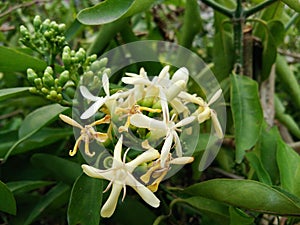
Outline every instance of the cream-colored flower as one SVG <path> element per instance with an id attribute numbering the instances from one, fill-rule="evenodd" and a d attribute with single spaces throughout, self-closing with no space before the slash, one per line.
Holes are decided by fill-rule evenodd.
<path id="1" fill-rule="evenodd" d="M 122 201 L 125 197 L 126 193 L 126 186 L 130 186 L 140 195 L 143 200 L 153 207 L 158 207 L 160 203 L 159 199 L 146 187 L 135 178 L 132 173 L 138 165 L 157 159 L 159 156 L 158 150 L 150 149 L 144 152 L 131 161 L 126 163 L 126 154 L 129 149 L 125 152 L 123 156 L 123 161 L 121 156 L 123 136 L 121 135 L 115 147 L 113 160 L 112 167 L 108 169 L 104 170 L 98 169 L 88 165 L 82 165 L 83 170 L 87 175 L 91 177 L 109 180 L 110 182 L 105 191 L 107 191 L 112 185 L 112 190 L 107 200 L 103 206 L 101 210 L 101 217 L 110 217 L 115 210 L 120 193 L 123 187 L 123 196 Z"/>
<path id="2" fill-rule="evenodd" d="M 180 127 L 187 125 L 191 123 L 195 120 L 196 116 L 191 116 L 187 117 L 176 123 L 173 121 L 176 114 L 173 114 L 171 120 L 169 114 L 168 104 L 165 99 L 161 99 L 162 110 L 163 114 L 163 121 L 157 120 L 146 116 L 142 114 L 136 114 L 131 116 L 131 124 L 137 127 L 143 128 L 147 128 L 157 136 L 160 133 L 161 137 L 166 137 L 161 151 L 161 155 L 160 159 L 161 167 L 164 167 L 166 161 L 171 150 L 173 141 L 175 146 L 176 154 L 179 158 L 183 155 L 182 150 L 180 139 L 176 131 L 180 131 Z"/>
<path id="3" fill-rule="evenodd" d="M 69 153 L 70 156 L 74 156 L 76 154 L 81 141 L 85 141 L 85 154 L 91 157 L 95 155 L 95 152 L 91 153 L 89 149 L 89 144 L 92 140 L 96 140 L 100 142 L 104 142 L 106 141 L 108 137 L 107 133 L 105 133 L 97 132 L 93 127 L 97 125 L 108 123 L 110 123 L 110 116 L 106 116 L 103 118 L 83 127 L 79 123 L 67 116 L 62 114 L 59 115 L 59 116 L 61 120 L 70 125 L 78 128 L 81 129 L 80 135 L 76 141 L 73 150 L 70 150 Z"/>

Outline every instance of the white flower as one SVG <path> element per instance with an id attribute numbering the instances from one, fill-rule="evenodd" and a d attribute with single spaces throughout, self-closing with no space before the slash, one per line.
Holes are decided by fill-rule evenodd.
<path id="1" fill-rule="evenodd" d="M 96 132 L 94 128 L 92 127 L 94 126 L 106 123 L 110 123 L 110 116 L 107 116 L 88 125 L 82 126 L 74 120 L 69 117 L 62 114 L 59 115 L 59 116 L 61 120 L 68 124 L 78 128 L 81 129 L 80 135 L 76 141 L 73 150 L 70 150 L 69 153 L 70 156 L 74 156 L 76 154 L 81 141 L 85 141 L 85 154 L 91 157 L 95 155 L 95 152 L 91 153 L 89 150 L 89 143 L 94 139 L 100 142 L 104 142 L 106 141 L 108 137 L 107 133 Z"/>
<path id="2" fill-rule="evenodd" d="M 161 167 L 163 167 L 167 159 L 171 149 L 173 141 L 174 141 L 175 148 L 177 156 L 182 157 L 182 148 L 179 137 L 176 131 L 180 131 L 179 127 L 187 125 L 193 122 L 196 117 L 194 116 L 187 117 L 175 124 L 174 120 L 175 113 L 170 120 L 169 113 L 168 104 L 165 99 L 162 98 L 161 101 L 163 116 L 163 121 L 157 120 L 146 116 L 142 114 L 136 114 L 131 116 L 131 124 L 137 127 L 146 128 L 154 133 L 158 133 L 166 137 L 161 151 Z"/>
<path id="3" fill-rule="evenodd" d="M 111 168 L 105 170 L 101 170 L 88 165 L 82 165 L 83 170 L 87 175 L 91 177 L 109 180 L 110 182 L 105 191 L 107 191 L 112 185 L 112 190 L 106 202 L 103 206 L 101 210 L 101 217 L 110 217 L 113 213 L 116 207 L 119 196 L 123 187 L 123 196 L 122 201 L 125 197 L 126 193 L 126 185 L 130 186 L 140 195 L 143 200 L 153 207 L 158 207 L 161 201 L 146 187 L 135 178 L 132 173 L 137 166 L 143 163 L 151 161 L 157 159 L 159 156 L 158 150 L 150 149 L 144 152 L 131 161 L 126 163 L 125 164 L 127 150 L 123 157 L 123 161 L 121 157 L 123 136 L 121 136 L 116 145 L 114 151 L 114 156 L 112 166 Z"/>
<path id="4" fill-rule="evenodd" d="M 82 114 L 80 118 L 83 119 L 87 119 L 93 116 L 102 106 L 102 105 L 106 103 L 111 96 L 110 97 L 109 88 L 109 80 L 107 74 L 103 74 L 102 81 L 103 88 L 106 95 L 107 96 L 101 97 L 95 96 L 91 94 L 89 90 L 84 86 L 80 86 L 80 91 L 83 97 L 90 101 L 91 101 L 95 102 Z M 117 97 L 116 93 L 114 97 L 117 98 L 118 96 Z"/>
<path id="5" fill-rule="evenodd" d="M 186 92 L 180 92 L 179 97 L 189 102 L 199 105 L 199 107 L 192 115 L 196 116 L 198 120 L 199 124 L 211 118 L 212 120 L 213 126 L 215 130 L 218 137 L 222 138 L 224 134 L 223 133 L 222 128 L 218 119 L 217 114 L 214 110 L 210 108 L 210 105 L 214 103 L 221 95 L 223 90 L 219 89 L 212 97 L 207 104 L 202 98 L 198 97 L 197 97 Z"/>

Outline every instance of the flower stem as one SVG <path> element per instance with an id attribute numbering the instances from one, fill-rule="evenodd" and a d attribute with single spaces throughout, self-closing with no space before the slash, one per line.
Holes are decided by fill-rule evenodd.
<path id="1" fill-rule="evenodd" d="M 244 14 L 246 18 L 256 13 L 270 5 L 278 1 L 276 0 L 267 0 L 249 9 L 244 11 Z"/>
<path id="2" fill-rule="evenodd" d="M 203 0 L 201 1 L 215 10 L 221 13 L 230 18 L 234 17 L 233 16 L 234 11 L 233 13 L 233 11 L 211 0 Z"/>

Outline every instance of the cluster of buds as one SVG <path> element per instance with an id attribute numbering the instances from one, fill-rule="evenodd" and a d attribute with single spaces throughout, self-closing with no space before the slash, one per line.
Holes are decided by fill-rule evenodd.
<path id="1" fill-rule="evenodd" d="M 20 32 L 21 36 L 20 41 L 26 46 L 37 52 L 44 57 L 50 65 L 54 62 L 56 55 L 60 53 L 66 44 L 65 32 L 66 28 L 65 24 L 58 24 L 54 21 L 47 19 L 42 22 L 40 16 L 36 16 L 33 21 L 33 30 L 27 28 L 23 25 L 20 26 Z"/>
<path id="2" fill-rule="evenodd" d="M 109 78 L 105 72 L 102 76 L 102 85 L 106 96 L 94 96 L 86 85 L 80 85 L 80 94 L 90 106 L 80 114 L 80 120 L 87 121 L 95 116 L 104 115 L 102 118 L 84 126 L 67 116 L 61 114 L 60 118 L 65 122 L 79 129 L 80 134 L 76 141 L 74 148 L 69 152 L 71 156 L 75 155 L 79 148 L 81 143 L 84 142 L 84 149 L 83 154 L 90 158 L 98 157 L 106 146 L 108 138 L 112 144 L 118 139 L 116 145 L 108 151 L 114 156 L 110 167 L 100 168 L 97 164 L 89 165 L 82 165 L 83 171 L 89 176 L 110 181 L 105 191 L 112 189 L 110 195 L 101 210 L 101 217 L 111 217 L 116 207 L 121 190 L 123 189 L 123 200 L 126 194 L 126 186 L 132 187 L 141 197 L 145 202 L 154 207 L 159 207 L 160 201 L 154 194 L 160 183 L 176 165 L 184 165 L 192 162 L 193 158 L 182 146 L 181 134 L 185 131 L 188 135 L 192 136 L 194 125 L 198 125 L 211 118 L 215 132 L 220 139 L 224 136 L 215 111 L 209 106 L 218 99 L 221 94 L 221 90 L 217 91 L 208 103 L 199 96 L 188 93 L 186 89 L 189 76 L 188 70 L 183 67 L 179 69 L 171 76 L 169 72 L 170 66 L 165 66 L 159 75 L 150 79 L 142 67 L 139 74 L 128 73 L 122 78 L 122 82 L 131 87 L 111 94 L 109 87 Z M 97 125 L 106 124 L 107 130 L 101 132 L 97 131 Z M 98 147 L 103 146 L 100 150 L 90 146 L 95 141 Z"/>

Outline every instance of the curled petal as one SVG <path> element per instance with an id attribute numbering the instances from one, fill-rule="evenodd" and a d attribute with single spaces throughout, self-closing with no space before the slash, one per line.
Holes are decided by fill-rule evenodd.
<path id="1" fill-rule="evenodd" d="M 166 126 L 164 122 L 145 116 L 147 115 L 139 114 L 135 114 L 130 117 L 130 123 L 135 126 L 141 128 L 146 128 L 151 130 L 155 130 L 159 129 L 162 130 L 166 130 Z"/>
<path id="2" fill-rule="evenodd" d="M 78 123 L 74 120 L 67 116 L 62 114 L 59 114 L 60 119 L 66 123 L 73 126 L 78 128 L 83 129 L 83 127 Z"/>
<path id="3" fill-rule="evenodd" d="M 176 71 L 172 77 L 172 79 L 171 79 L 174 83 L 180 80 L 184 81 L 185 84 L 187 84 L 189 76 L 189 72 L 187 68 L 183 67 L 180 68 Z"/>
<path id="4" fill-rule="evenodd" d="M 169 133 L 168 136 L 167 136 L 162 148 L 161 153 L 161 158 L 160 156 L 161 161 L 160 163 L 162 168 L 166 167 L 165 166 L 165 162 L 167 161 L 170 151 L 173 140 L 173 136 L 172 133 Z"/>
<path id="5" fill-rule="evenodd" d="M 114 212 L 115 211 L 119 196 L 123 186 L 121 184 L 113 183 L 111 192 L 107 200 L 103 206 L 101 210 L 101 216 L 104 217 L 110 217 Z"/>
<path id="6" fill-rule="evenodd" d="M 108 137 L 107 133 L 96 132 L 94 135 L 94 137 L 97 141 L 101 142 L 105 142 L 106 141 Z"/>
<path id="7" fill-rule="evenodd" d="M 83 119 L 87 119 L 93 116 L 105 102 L 106 101 L 106 97 L 99 97 L 97 101 L 93 104 L 82 114 L 80 118 Z"/>
<path id="8" fill-rule="evenodd" d="M 95 96 L 92 94 L 90 92 L 85 86 L 80 86 L 80 91 L 83 97 L 91 101 L 96 101 L 101 97 Z"/>
<path id="9" fill-rule="evenodd" d="M 179 157 L 181 157 L 183 153 L 182 152 L 182 148 L 180 140 L 178 135 L 175 130 L 174 132 L 173 130 L 173 136 L 175 141 L 175 145 L 176 155 Z"/>
<path id="10" fill-rule="evenodd" d="M 94 178 L 105 179 L 103 175 L 102 177 L 103 170 L 98 169 L 94 167 L 90 166 L 86 164 L 81 165 L 82 168 L 84 173 L 89 176 Z"/>
<path id="11" fill-rule="evenodd" d="M 210 118 L 211 114 L 211 109 L 208 107 L 204 107 L 204 110 L 202 112 L 198 112 L 198 109 L 196 112 L 198 113 L 197 118 L 199 123 L 202 123 Z"/>
<path id="12" fill-rule="evenodd" d="M 179 97 L 183 99 L 188 102 L 194 103 L 200 106 L 202 106 L 207 105 L 205 101 L 201 98 L 194 95 L 192 95 L 184 91 L 182 91 L 181 93 L 180 91 Z"/>
<path id="13" fill-rule="evenodd" d="M 224 134 L 223 133 L 222 128 L 218 119 L 217 116 L 216 112 L 213 110 L 211 110 L 211 116 L 213 125 L 215 130 L 218 137 L 219 138 L 223 138 Z"/>

